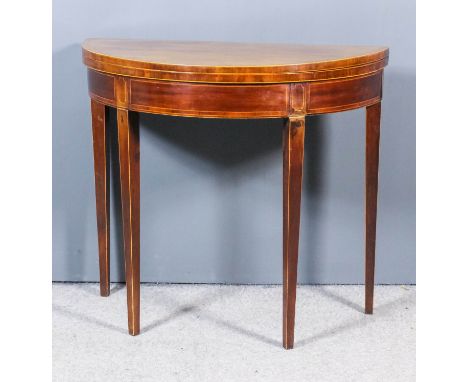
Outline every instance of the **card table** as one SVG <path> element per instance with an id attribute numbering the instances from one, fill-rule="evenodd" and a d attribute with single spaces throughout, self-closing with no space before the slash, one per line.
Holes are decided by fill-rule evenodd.
<path id="1" fill-rule="evenodd" d="M 83 62 L 87 66 L 88 84 L 91 106 L 101 296 L 109 296 L 109 146 L 106 123 L 109 108 L 116 108 L 121 193 L 129 333 L 136 336 L 140 331 L 140 182 L 138 112 L 176 116 L 206 118 L 283 118 L 285 122 L 283 133 L 283 345 L 287 350 L 294 347 L 294 330 L 305 124 L 306 115 L 332 113 L 366 107 L 365 210 L 365 313 L 372 314 L 373 307 L 380 123 L 383 71 L 388 62 L 389 48 L 372 46 L 348 46 L 165 41 L 110 39 L 88 39 L 82 45 Z"/>

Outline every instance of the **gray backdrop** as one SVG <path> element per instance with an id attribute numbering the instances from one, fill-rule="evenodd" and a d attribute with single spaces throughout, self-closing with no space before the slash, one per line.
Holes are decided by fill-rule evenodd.
<path id="1" fill-rule="evenodd" d="M 53 14 L 53 279 L 57 281 L 98 281 L 98 272 L 91 129 L 85 67 L 81 63 L 80 43 L 87 37 L 109 37 L 196 40 L 385 45 L 390 47 L 390 61 L 385 73 L 382 120 L 376 283 L 415 283 L 415 3 L 408 0 L 323 1 L 275 0 L 199 1 L 55 0 Z M 282 275 L 282 183 L 281 120 L 209 120 L 141 115 L 141 280 L 151 282 L 280 283 Z M 299 281 L 303 283 L 362 283 L 364 264 L 364 109 L 307 119 L 299 269 Z M 119 217 L 119 191 L 114 180 L 111 219 L 111 281 L 124 280 Z"/>

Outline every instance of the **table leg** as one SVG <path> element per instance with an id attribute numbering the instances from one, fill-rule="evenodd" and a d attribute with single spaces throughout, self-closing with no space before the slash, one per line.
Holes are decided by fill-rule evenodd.
<path id="1" fill-rule="evenodd" d="M 118 140 L 119 152 L 120 176 L 122 207 L 123 230 L 126 280 L 127 290 L 128 320 L 129 333 L 136 336 L 140 331 L 140 180 L 139 149 L 139 135 L 138 114 L 124 109 L 117 109 Z"/>
<path id="2" fill-rule="evenodd" d="M 110 291 L 110 282 L 109 277 L 110 271 L 109 252 L 110 246 L 109 209 L 109 150 L 106 129 L 106 115 L 107 109 L 105 105 L 91 99 L 92 125 L 94 160 L 95 190 L 98 239 L 99 262 L 100 276 L 100 292 L 101 296 L 108 296 Z"/>
<path id="3" fill-rule="evenodd" d="M 380 122 L 381 108 L 381 103 L 379 102 L 366 108 L 366 196 L 365 215 L 366 225 L 365 244 L 366 248 L 365 269 L 365 314 L 373 314 L 374 277 L 375 265 L 376 222 L 377 208 L 378 177 L 379 159 Z"/>
<path id="4" fill-rule="evenodd" d="M 288 349 L 293 348 L 294 342 L 294 330 L 297 272 L 300 217 L 302 178 L 304 143 L 305 116 L 289 117 L 284 128 L 283 143 L 283 348 Z"/>

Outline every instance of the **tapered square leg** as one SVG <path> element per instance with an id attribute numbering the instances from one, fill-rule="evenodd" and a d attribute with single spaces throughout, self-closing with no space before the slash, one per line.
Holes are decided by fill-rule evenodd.
<path id="1" fill-rule="evenodd" d="M 106 131 L 106 118 L 107 110 L 106 106 L 91 99 L 92 125 L 94 160 L 95 190 L 98 237 L 99 266 L 100 272 L 100 292 L 101 296 L 108 296 L 110 292 L 110 267 L 109 254 L 110 249 L 109 206 L 109 146 Z"/>
<path id="2" fill-rule="evenodd" d="M 138 114 L 124 109 L 117 109 L 118 140 L 119 152 L 120 176 L 122 208 L 123 229 L 125 264 L 125 268 L 127 291 L 128 321 L 129 333 L 136 336 L 140 331 L 140 192 L 139 135 Z"/>
<path id="3" fill-rule="evenodd" d="M 284 128 L 283 141 L 283 348 L 288 349 L 293 348 L 294 343 L 295 304 L 296 298 L 297 272 L 300 218 L 301 195 L 303 166 L 305 116 L 289 117 Z"/>
<path id="4" fill-rule="evenodd" d="M 374 277 L 375 267 L 376 220 L 377 211 L 378 176 L 379 158 L 380 122 L 381 108 L 381 102 L 367 107 L 366 112 L 366 179 L 365 232 L 365 314 L 373 314 Z"/>

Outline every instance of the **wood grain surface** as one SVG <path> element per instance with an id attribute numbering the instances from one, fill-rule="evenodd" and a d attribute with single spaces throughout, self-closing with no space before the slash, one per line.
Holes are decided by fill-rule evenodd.
<path id="1" fill-rule="evenodd" d="M 365 221 L 366 226 L 365 233 L 365 314 L 373 314 L 374 279 L 375 269 L 376 222 L 377 216 L 378 173 L 379 160 L 380 126 L 381 102 L 366 108 L 366 188 Z"/>
<path id="2" fill-rule="evenodd" d="M 101 296 L 108 296 L 110 292 L 110 220 L 109 212 L 110 200 L 109 167 L 109 148 L 108 135 L 106 131 L 106 106 L 91 99 L 92 128 L 94 160 L 95 190 L 96 208 L 98 239 L 99 265 L 100 275 L 100 292 Z"/>
<path id="3" fill-rule="evenodd" d="M 384 47 L 364 46 L 303 45 L 287 44 L 257 44 L 216 42 L 129 40 L 115 39 L 88 39 L 82 45 L 83 61 L 88 67 L 112 74 L 172 81 L 226 83 L 263 83 L 300 82 L 349 77 L 368 74 L 382 69 L 388 61 L 388 49 Z"/>
<path id="4" fill-rule="evenodd" d="M 118 140 L 121 194 L 123 229 L 125 268 L 127 290 L 128 322 L 129 333 L 136 336 L 140 331 L 140 167 L 139 160 L 140 156 L 138 114 L 122 109 L 117 109 Z"/>
<path id="5" fill-rule="evenodd" d="M 283 139 L 283 347 L 287 349 L 293 348 L 294 342 L 295 310 L 298 256 L 302 181 L 304 149 L 305 121 L 305 116 L 293 116 L 288 119 L 284 128 Z"/>

